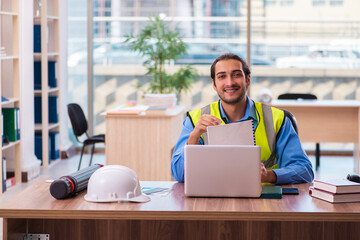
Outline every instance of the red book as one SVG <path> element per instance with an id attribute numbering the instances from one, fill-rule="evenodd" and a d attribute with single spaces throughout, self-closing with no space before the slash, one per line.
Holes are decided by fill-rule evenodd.
<path id="1" fill-rule="evenodd" d="M 346 179 L 332 179 L 328 180 L 314 180 L 314 188 L 317 189 L 329 192 L 336 194 L 343 193 L 359 193 L 360 195 L 360 183 L 353 182 Z"/>
<path id="2" fill-rule="evenodd" d="M 11 187 L 16 185 L 16 181 L 15 177 L 11 177 L 11 178 L 6 179 L 6 187 L 7 189 Z"/>

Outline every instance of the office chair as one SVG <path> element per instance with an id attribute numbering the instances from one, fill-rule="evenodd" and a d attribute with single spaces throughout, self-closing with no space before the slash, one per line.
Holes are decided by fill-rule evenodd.
<path id="1" fill-rule="evenodd" d="M 286 93 L 278 96 L 278 99 L 289 100 L 305 99 L 308 100 L 315 100 L 318 98 L 314 95 L 309 93 L 303 94 L 305 93 Z"/>
<path id="2" fill-rule="evenodd" d="M 316 100 L 317 98 L 314 94 L 306 93 L 286 93 L 278 96 L 278 99 L 281 99 L 286 100 L 284 99 L 291 100 L 303 99 L 308 100 Z M 317 170 L 320 164 L 320 144 L 318 143 L 316 143 L 316 147 L 315 152 L 316 160 L 315 169 Z"/>
<path id="3" fill-rule="evenodd" d="M 68 109 L 68 113 L 76 140 L 83 145 L 81 153 L 80 162 L 79 160 L 78 170 L 80 170 L 81 166 L 82 159 L 85 147 L 89 145 L 92 145 L 91 157 L 90 159 L 89 166 L 91 165 L 94 151 L 95 144 L 98 143 L 105 143 L 105 134 L 102 134 L 89 137 L 87 133 L 88 127 L 86 118 L 82 109 L 78 104 L 74 103 L 71 103 L 67 105 Z M 82 142 L 83 141 L 80 141 L 78 137 L 83 136 L 81 135 L 85 134 L 87 138 Z"/>
<path id="4" fill-rule="evenodd" d="M 293 127 L 296 133 L 298 133 L 298 128 L 296 119 L 294 115 L 290 112 L 286 110 L 282 109 L 280 110 L 283 110 L 286 117 L 290 119 L 288 120 L 290 120 Z"/>

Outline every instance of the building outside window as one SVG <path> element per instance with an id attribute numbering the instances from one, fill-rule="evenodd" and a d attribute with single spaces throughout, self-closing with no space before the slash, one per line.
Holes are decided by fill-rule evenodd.
<path id="1" fill-rule="evenodd" d="M 274 98 L 285 92 L 312 92 L 320 99 L 360 99 L 360 82 L 358 78 L 360 65 L 360 18 L 357 11 L 360 7 L 360 2 L 354 0 L 350 1 L 280 0 L 273 1 L 251 0 L 252 15 L 251 30 L 251 64 L 252 74 L 251 97 L 255 99 L 262 88 L 270 88 Z M 94 76 L 95 86 L 94 117 L 96 124 L 95 133 L 105 132 L 104 118 L 99 116 L 100 113 L 131 100 L 142 101 L 142 92 L 135 87 L 139 82 L 146 83 L 150 77 L 144 77 L 143 59 L 130 50 L 123 42 L 125 35 L 138 33 L 147 22 L 147 17 L 161 14 L 179 26 L 184 40 L 188 45 L 189 57 L 166 67 L 170 69 L 181 63 L 191 63 L 202 72 L 207 72 L 213 59 L 222 53 L 230 51 L 246 57 L 247 35 L 247 1 L 194 0 L 114 0 L 110 1 L 94 0 Z M 208 75 L 204 74 L 195 82 L 191 91 L 183 96 L 180 103 L 197 108 L 217 98 Z M 85 62 L 86 56 L 78 57 L 76 50 L 69 52 L 69 72 L 75 71 Z M 74 82 L 82 82 L 74 78 Z"/>
<path id="2" fill-rule="evenodd" d="M 326 5 L 326 1 L 324 0 L 313 0 L 312 3 L 313 6 L 325 6 Z"/>
<path id="3" fill-rule="evenodd" d="M 343 0 L 330 0 L 330 6 L 342 6 L 343 4 Z"/>
<path id="4" fill-rule="evenodd" d="M 294 4 L 294 0 L 281 0 L 280 3 L 281 6 L 293 6 Z"/>

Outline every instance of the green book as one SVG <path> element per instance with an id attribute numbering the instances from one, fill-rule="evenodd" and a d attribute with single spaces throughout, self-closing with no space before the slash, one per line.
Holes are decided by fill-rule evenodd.
<path id="1" fill-rule="evenodd" d="M 262 188 L 262 192 L 260 198 L 269 199 L 281 199 L 282 197 L 282 187 L 280 186 L 263 186 Z"/>
<path id="2" fill-rule="evenodd" d="M 9 140 L 10 141 L 14 142 L 20 139 L 19 117 L 19 108 L 4 108 L 2 109 L 3 117 L 3 134 L 8 136 Z"/>

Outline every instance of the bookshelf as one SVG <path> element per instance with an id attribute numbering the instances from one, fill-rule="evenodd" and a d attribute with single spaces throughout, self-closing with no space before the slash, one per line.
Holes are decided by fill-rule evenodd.
<path id="1" fill-rule="evenodd" d="M 34 0 L 34 70 L 36 73 L 36 67 L 41 80 L 35 80 L 34 86 L 38 89 L 34 89 L 35 109 L 35 133 L 38 137 L 41 132 L 41 138 L 40 142 L 35 140 L 35 149 L 40 145 L 43 147 L 40 154 L 42 159 L 42 167 L 48 168 L 55 159 L 48 160 L 50 156 L 49 145 L 49 141 L 55 141 L 50 136 L 50 132 L 60 132 L 59 116 L 60 114 L 60 91 L 59 84 L 61 80 L 59 72 L 60 67 L 59 40 L 60 36 L 59 29 L 59 0 Z M 54 121 L 54 113 L 56 116 L 57 121 Z M 36 87 L 37 82 L 40 86 Z M 41 115 L 38 113 L 41 109 Z M 37 114 L 39 114 L 37 119 Z"/>
<path id="2" fill-rule="evenodd" d="M 2 0 L 0 8 L 0 22 L 1 26 L 0 35 L 0 88 L 1 96 L 5 98 L 0 100 L 2 113 L 7 108 L 15 109 L 20 107 L 20 81 L 19 58 L 19 0 Z M 21 143 L 21 139 L 10 140 L 12 139 L 9 135 L 9 142 L 1 145 L 0 157 L 2 165 L 2 168 L 0 172 L 0 179 L 4 180 L 6 172 L 12 172 L 14 176 L 16 185 L 17 184 L 21 183 L 21 152 L 20 147 Z M 7 123 L 10 123 L 5 113 L 0 115 L 0 128 L 1 136 L 5 135 L 4 126 L 4 124 L 6 129 L 12 129 L 7 127 Z M 19 114 L 14 116 L 15 122 L 18 122 L 18 130 L 20 123 Z M 0 194 L 1 195 L 4 190 L 4 182 L 2 181 Z M 6 159 L 6 166 L 3 161 L 3 160 L 4 156 Z M 13 129 L 15 132 L 16 137 L 16 129 Z"/>

